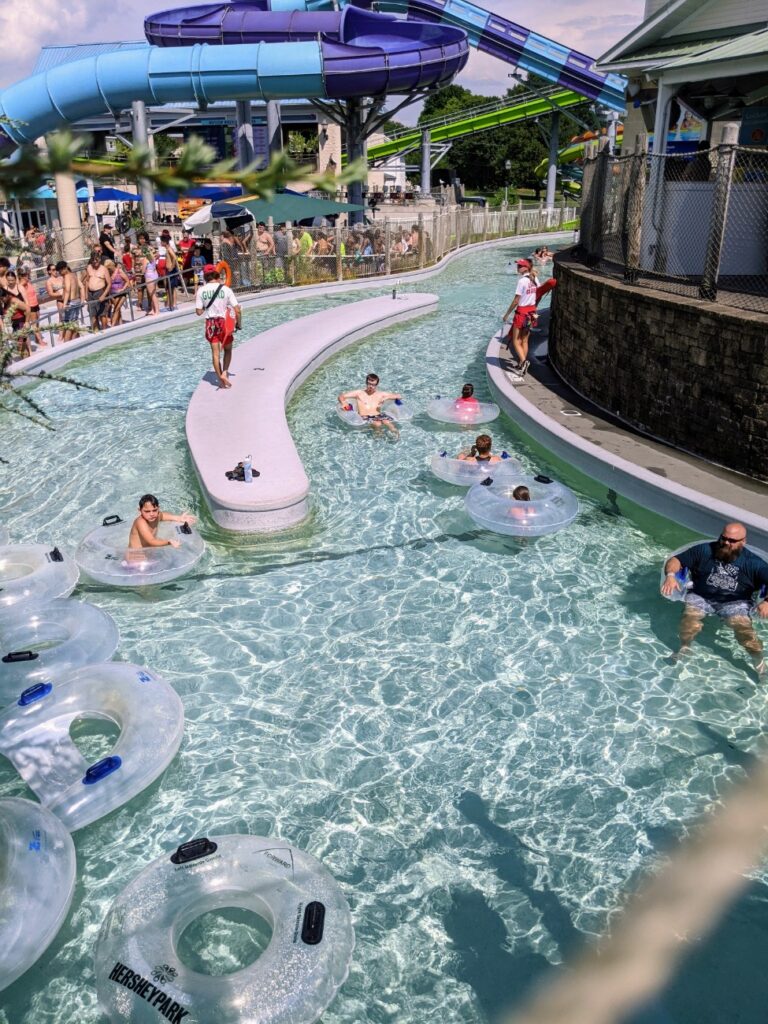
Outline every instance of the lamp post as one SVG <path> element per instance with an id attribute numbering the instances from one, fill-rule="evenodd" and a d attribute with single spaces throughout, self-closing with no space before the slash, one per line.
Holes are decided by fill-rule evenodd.
<path id="1" fill-rule="evenodd" d="M 505 185 L 505 205 L 508 205 L 508 199 L 509 183 L 508 185 L 509 173 L 512 168 L 512 163 L 510 159 L 506 159 L 505 162 L 506 178 L 507 182 Z"/>

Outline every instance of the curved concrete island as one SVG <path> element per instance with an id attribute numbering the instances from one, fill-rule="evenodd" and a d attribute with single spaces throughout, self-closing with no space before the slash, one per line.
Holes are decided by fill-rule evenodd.
<path id="1" fill-rule="evenodd" d="M 218 388 L 213 371 L 207 372 L 193 394 L 186 416 L 187 441 L 198 477 L 215 521 L 224 529 L 235 532 L 270 532 L 296 525 L 308 515 L 309 482 L 286 421 L 286 406 L 292 395 L 311 373 L 335 353 L 370 334 L 436 310 L 438 299 L 434 294 L 407 294 L 366 300 L 292 320 L 252 338 L 234 351 L 230 373 L 234 387 L 228 390 Z M 249 484 L 227 479 L 225 474 L 250 453 L 261 475 Z M 329 405 L 337 397 L 329 394 Z"/>

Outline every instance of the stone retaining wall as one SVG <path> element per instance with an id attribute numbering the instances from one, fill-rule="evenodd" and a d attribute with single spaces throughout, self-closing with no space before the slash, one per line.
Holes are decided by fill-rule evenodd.
<path id="1" fill-rule="evenodd" d="M 554 293 L 549 346 L 550 359 L 558 372 L 575 389 L 602 408 L 662 440 L 760 480 L 768 480 L 768 317 L 627 285 L 592 273 L 574 260 L 571 252 L 565 252 L 556 260 L 555 275 L 559 283 Z"/>

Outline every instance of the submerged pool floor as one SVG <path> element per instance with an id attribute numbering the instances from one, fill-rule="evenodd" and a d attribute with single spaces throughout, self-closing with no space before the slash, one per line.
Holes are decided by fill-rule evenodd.
<path id="1" fill-rule="evenodd" d="M 0 467 L 0 517 L 16 539 L 51 540 L 70 549 L 107 514 L 131 515 L 140 493 L 155 492 L 166 509 L 199 513 L 209 553 L 195 574 L 144 596 L 84 582 L 76 593 L 111 612 L 122 633 L 118 656 L 163 673 L 183 698 L 187 724 L 181 751 L 159 782 L 114 814 L 76 834 L 78 881 L 72 910 L 56 941 L 34 967 L 0 997 L 0 1024 L 100 1024 L 91 965 L 98 931 L 112 898 L 151 860 L 194 836 L 242 832 L 281 837 L 320 858 L 342 884 L 354 914 L 358 942 L 349 980 L 322 1020 L 328 1024 L 482 1024 L 520 1000 L 533 980 L 602 926 L 624 892 L 749 763 L 764 727 L 766 691 L 755 686 L 731 637 L 709 625 L 692 658 L 679 668 L 668 664 L 679 609 L 657 597 L 659 562 L 684 533 L 651 517 L 637 520 L 575 476 L 582 511 L 570 530 L 526 545 L 478 530 L 463 512 L 463 493 L 432 478 L 427 463 L 435 450 L 458 450 L 474 436 L 417 415 L 398 443 L 347 430 L 332 411 L 337 392 L 360 385 L 371 369 L 420 408 L 436 393 L 451 394 L 467 379 L 486 400 L 485 347 L 511 297 L 515 281 L 504 272 L 512 247 L 465 256 L 428 284 L 440 297 L 439 313 L 366 340 L 322 367 L 293 399 L 288 416 L 313 486 L 313 515 L 300 529 L 270 538 L 239 538 L 221 533 L 206 517 L 184 442 L 185 407 L 210 355 L 198 323 L 75 363 L 67 373 L 109 389 L 99 394 L 46 383 L 34 393 L 53 416 L 54 434 L 4 415 L 0 420 L 9 466 Z M 768 983 L 763 979 L 765 875 L 757 871 L 746 896 L 645 1019 L 690 1024 L 762 1021 Z M 247 334 L 330 305 L 342 309 L 356 297 L 339 296 L 249 311 Z M 220 922 L 203 935 L 201 957 L 233 962 L 245 949 L 242 930 Z M 503 419 L 489 425 L 496 447 L 513 451 L 527 466 L 562 477 L 562 469 L 542 463 Z M 0 796 L 30 795 L 8 764 L 0 759 Z"/>

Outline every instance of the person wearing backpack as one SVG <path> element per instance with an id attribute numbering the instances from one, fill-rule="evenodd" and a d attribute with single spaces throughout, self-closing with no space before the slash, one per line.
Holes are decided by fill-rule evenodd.
<path id="1" fill-rule="evenodd" d="M 204 283 L 197 291 L 195 302 L 196 315 L 205 317 L 205 336 L 211 347 L 214 372 L 222 389 L 231 387 L 228 372 L 232 355 L 232 345 L 234 333 L 227 324 L 227 313 L 230 308 L 234 311 L 235 319 L 234 331 L 240 330 L 242 312 L 235 295 L 231 288 L 219 281 L 218 272 L 215 266 L 208 264 L 203 268 Z"/>

